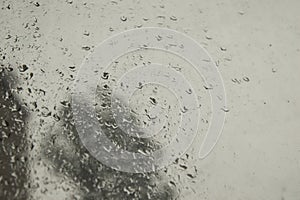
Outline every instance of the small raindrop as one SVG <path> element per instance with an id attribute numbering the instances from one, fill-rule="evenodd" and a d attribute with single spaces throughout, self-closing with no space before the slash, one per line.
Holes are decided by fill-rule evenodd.
<path id="1" fill-rule="evenodd" d="M 42 107 L 42 109 L 41 113 L 43 117 L 47 117 L 51 116 L 51 113 L 48 108 L 44 107 Z"/>
<path id="2" fill-rule="evenodd" d="M 182 164 L 178 165 L 183 169 L 186 170 L 187 168 L 187 166 Z"/>
<path id="3" fill-rule="evenodd" d="M 87 31 L 84 31 L 83 35 L 88 36 L 91 34 Z"/>
<path id="4" fill-rule="evenodd" d="M 221 108 L 221 110 L 227 113 L 228 111 L 229 113 L 229 109 L 225 108 Z"/>
<path id="5" fill-rule="evenodd" d="M 175 188 L 176 186 L 175 182 L 171 181 L 169 181 L 170 185 L 174 186 Z"/>
<path id="6" fill-rule="evenodd" d="M 31 103 L 35 109 L 39 106 L 37 106 L 37 101 L 36 103 L 35 101 Z"/>
<path id="7" fill-rule="evenodd" d="M 205 90 L 209 90 L 214 88 L 207 86 L 206 86 L 205 85 L 203 86 Z"/>
<path id="8" fill-rule="evenodd" d="M 250 80 L 248 77 L 244 77 L 243 80 L 247 82 L 251 81 Z"/>
<path id="9" fill-rule="evenodd" d="M 89 46 L 83 46 L 82 49 L 88 51 L 91 49 Z"/>
<path id="10" fill-rule="evenodd" d="M 171 16 L 170 19 L 173 21 L 177 21 L 177 18 L 175 16 Z"/>
<path id="11" fill-rule="evenodd" d="M 240 11 L 238 12 L 240 15 L 244 15 L 246 13 L 244 11 Z"/>
<path id="12" fill-rule="evenodd" d="M 233 81 L 231 82 L 239 84 L 242 82 L 236 78 L 235 78 L 231 80 Z"/>
<path id="13" fill-rule="evenodd" d="M 28 70 L 28 67 L 24 64 L 21 66 L 19 66 L 19 70 L 20 72 L 24 72 Z"/>
<path id="14" fill-rule="evenodd" d="M 13 36 L 9 35 L 8 35 L 4 38 L 7 39 L 9 39 Z"/>
<path id="15" fill-rule="evenodd" d="M 192 94 L 192 90 L 190 89 L 189 88 L 186 92 L 189 94 Z"/>
<path id="16" fill-rule="evenodd" d="M 67 101 L 60 101 L 61 104 L 65 107 L 69 107 L 70 105 L 71 104 Z"/>
<path id="17" fill-rule="evenodd" d="M 151 104 L 156 105 L 157 103 L 156 99 L 152 97 L 150 97 L 150 100 Z"/>
<path id="18" fill-rule="evenodd" d="M 211 40 L 213 38 L 211 36 L 207 35 L 206 34 L 206 39 Z"/>
<path id="19" fill-rule="evenodd" d="M 103 79 L 107 80 L 109 77 L 109 73 L 108 72 L 104 72 L 102 76 Z"/>
<path id="20" fill-rule="evenodd" d="M 119 18 L 122 20 L 120 21 L 124 21 L 123 22 L 127 21 L 127 17 L 126 16 L 123 16 Z"/>
<path id="21" fill-rule="evenodd" d="M 191 174 L 187 174 L 188 177 L 191 178 L 195 178 L 195 176 Z"/>
<path id="22" fill-rule="evenodd" d="M 34 4 L 37 8 L 38 7 L 40 6 L 39 2 L 35 2 Z"/>
<path id="23" fill-rule="evenodd" d="M 161 41 L 162 39 L 163 38 L 159 35 L 156 36 L 157 41 Z"/>
<path id="24" fill-rule="evenodd" d="M 141 89 L 143 88 L 143 85 L 140 81 L 138 84 L 138 87 L 136 88 Z"/>
<path id="25" fill-rule="evenodd" d="M 110 87 L 106 84 L 104 85 L 103 86 L 104 89 L 108 89 Z"/>
<path id="26" fill-rule="evenodd" d="M 60 121 L 60 117 L 56 114 L 54 114 L 53 117 L 55 120 L 56 121 Z"/>
<path id="27" fill-rule="evenodd" d="M 183 108 L 181 110 L 182 113 L 186 113 L 188 111 L 188 107 L 187 109 L 184 105 Z"/>
<path id="28" fill-rule="evenodd" d="M 228 50 L 224 47 L 220 47 L 221 51 L 225 51 Z"/>

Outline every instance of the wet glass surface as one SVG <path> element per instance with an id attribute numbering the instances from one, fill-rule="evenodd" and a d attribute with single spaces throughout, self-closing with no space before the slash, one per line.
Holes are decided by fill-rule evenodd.
<path id="1" fill-rule="evenodd" d="M 11 90 L 16 87 L 16 81 L 6 73 L 2 71 L 0 75 L 1 76 L 0 83 L 0 102 L 1 106 L 0 111 L 0 120 L 1 122 L 0 127 L 1 133 L 0 140 L 1 144 L 0 153 L 0 185 L 1 183 L 0 192 L 1 196 L 9 199 L 13 199 L 17 197 L 22 197 L 26 198 L 28 194 L 29 175 L 28 158 L 28 154 L 30 149 L 25 128 L 26 118 L 28 117 L 28 113 L 22 108 L 19 101 Z"/>
<path id="2" fill-rule="evenodd" d="M 224 1 L 162 1 L 89 1 L 61 0 L 54 2 L 49 0 L 37 1 L 13 1 L 5 0 L 0 3 L 0 200 L 21 199 L 85 199 L 178 199 L 182 200 L 199 199 L 284 199 L 298 200 L 300 196 L 300 152 L 299 119 L 300 107 L 299 74 L 300 36 L 299 1 L 275 2 L 271 0 L 230 2 Z M 158 130 L 165 120 L 169 120 L 162 128 L 163 135 L 152 138 L 129 137 L 123 127 L 118 126 L 112 112 L 112 91 L 124 74 L 136 67 L 159 63 L 183 75 L 194 86 L 193 90 L 186 90 L 186 95 L 195 94 L 199 103 L 200 117 L 197 135 L 188 151 L 160 170 L 146 173 L 129 173 L 116 170 L 102 163 L 91 154 L 79 137 L 75 124 L 72 109 L 72 98 L 74 82 L 85 57 L 95 50 L 98 44 L 113 35 L 131 29 L 145 27 L 156 27 L 173 29 L 191 36 L 209 52 L 224 81 L 228 105 L 221 110 L 227 114 L 223 132 L 218 143 L 206 159 L 199 159 L 199 149 L 209 128 L 212 116 L 210 94 L 214 86 L 206 83 L 203 77 L 199 77 L 188 62 L 180 57 L 163 51 L 146 49 L 147 44 L 142 45 L 139 51 L 127 53 L 114 60 L 98 78 L 95 108 L 98 121 L 104 133 L 116 146 L 132 152 L 148 154 L 171 142 L 179 123 L 180 113 L 189 112 L 188 108 L 178 106 L 178 97 L 164 87 L 139 84 L 129 105 L 130 114 L 126 120 L 151 132 Z M 157 35 L 154 41 L 165 41 L 164 37 Z M 90 115 L 83 110 L 82 115 Z M 170 47 L 178 45 L 184 48 L 175 42 Z"/>

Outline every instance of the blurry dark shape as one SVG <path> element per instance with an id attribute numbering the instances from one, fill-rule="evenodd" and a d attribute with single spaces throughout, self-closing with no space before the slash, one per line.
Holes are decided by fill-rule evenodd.
<path id="1" fill-rule="evenodd" d="M 28 183 L 27 185 L 28 177 L 28 144 L 24 126 L 25 126 L 25 122 L 28 115 L 26 113 L 22 108 L 18 100 L 11 91 L 14 86 L 14 78 L 10 76 L 3 70 L 0 74 L 0 147 L 0 199 L 6 200 L 7 199 L 27 199 L 28 193 Z"/>
<path id="2" fill-rule="evenodd" d="M 167 181 L 163 181 L 164 177 L 160 174 L 156 172 L 148 173 L 131 173 L 121 172 L 104 165 L 92 156 L 90 154 L 83 145 L 80 140 L 72 118 L 72 110 L 69 104 L 63 104 L 60 112 L 61 120 L 46 130 L 47 134 L 42 143 L 43 154 L 45 158 L 50 162 L 53 169 L 58 175 L 62 175 L 75 182 L 80 184 L 80 194 L 81 199 L 143 199 L 174 199 L 174 191 L 167 183 Z M 106 103 L 107 107 L 100 107 L 97 111 L 99 122 L 108 138 L 127 150 L 132 151 L 150 151 L 158 147 L 156 143 L 142 138 L 131 138 L 119 128 L 112 128 L 115 123 L 110 107 L 111 106 L 110 97 L 111 92 L 107 85 L 106 89 L 99 89 L 102 96 L 103 96 L 102 103 Z M 113 126 L 104 126 L 110 124 Z"/>

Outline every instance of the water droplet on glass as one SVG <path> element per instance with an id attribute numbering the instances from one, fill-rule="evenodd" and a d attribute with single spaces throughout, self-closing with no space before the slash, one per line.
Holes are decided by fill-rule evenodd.
<path id="1" fill-rule="evenodd" d="M 177 18 L 175 16 L 171 16 L 170 19 L 173 21 L 177 21 Z"/>
<path id="2" fill-rule="evenodd" d="M 28 69 L 27 65 L 23 64 L 24 65 L 19 66 L 19 70 L 20 72 L 24 72 L 28 70 Z"/>
<path id="3" fill-rule="evenodd" d="M 127 17 L 126 16 L 123 16 L 119 18 L 122 20 L 120 21 L 124 21 L 123 22 L 127 21 Z"/>

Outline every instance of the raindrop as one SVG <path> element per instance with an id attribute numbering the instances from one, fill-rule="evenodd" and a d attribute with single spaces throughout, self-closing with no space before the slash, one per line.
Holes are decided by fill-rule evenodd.
<path id="1" fill-rule="evenodd" d="M 171 16 L 170 19 L 173 21 L 177 21 L 177 18 L 175 16 Z"/>
<path id="2" fill-rule="evenodd" d="M 209 90 L 214 88 L 210 87 L 203 85 L 205 86 L 203 86 L 205 90 Z"/>
<path id="3" fill-rule="evenodd" d="M 7 39 L 9 39 L 13 36 L 9 35 L 8 35 L 4 38 Z"/>
<path id="4" fill-rule="evenodd" d="M 187 166 L 182 164 L 178 165 L 183 169 L 186 170 L 187 168 Z"/>
<path id="5" fill-rule="evenodd" d="M 188 107 L 187 109 L 184 105 L 183 108 L 181 110 L 182 113 L 186 113 L 188 111 Z"/>
<path id="6" fill-rule="evenodd" d="M 103 86 L 104 89 L 108 89 L 110 87 L 106 84 L 104 85 Z"/>
<path id="7" fill-rule="evenodd" d="M 109 73 L 108 72 L 104 72 L 102 76 L 103 79 L 107 80 L 109 77 Z"/>
<path id="8" fill-rule="evenodd" d="M 221 110 L 223 110 L 225 112 L 229 112 L 229 109 L 225 108 L 221 108 Z"/>
<path id="9" fill-rule="evenodd" d="M 157 41 L 161 41 L 162 39 L 163 38 L 159 35 L 156 36 Z"/>
<path id="10" fill-rule="evenodd" d="M 220 47 L 221 51 L 225 51 L 228 50 L 224 47 Z"/>
<path id="11" fill-rule="evenodd" d="M 244 11 L 240 11 L 238 12 L 240 15 L 244 15 L 246 13 Z"/>
<path id="12" fill-rule="evenodd" d="M 124 21 L 123 22 L 127 21 L 127 17 L 126 16 L 123 16 L 119 18 L 122 20 L 120 21 Z"/>
<path id="13" fill-rule="evenodd" d="M 67 101 L 60 101 L 61 104 L 65 107 L 69 107 L 70 105 L 71 104 Z"/>
<path id="14" fill-rule="evenodd" d="M 243 80 L 247 82 L 251 81 L 250 80 L 248 77 L 244 77 Z"/>
<path id="15" fill-rule="evenodd" d="M 60 121 L 60 117 L 56 114 L 54 114 L 53 117 L 55 120 L 56 121 Z"/>
<path id="16" fill-rule="evenodd" d="M 19 66 L 19 70 L 20 72 L 24 72 L 28 70 L 28 67 L 24 64 L 21 66 Z"/>
<path id="17" fill-rule="evenodd" d="M 87 31 L 84 31 L 83 35 L 88 36 L 91 34 Z"/>
<path id="18" fill-rule="evenodd" d="M 237 83 L 240 84 L 242 82 L 236 78 L 235 78 L 233 79 L 232 80 L 233 83 Z"/>
<path id="19" fill-rule="evenodd" d="M 143 87 L 143 85 L 140 81 L 138 84 L 139 84 L 137 88 L 140 89 L 144 88 Z"/>
<path id="20" fill-rule="evenodd" d="M 191 174 L 187 174 L 188 177 L 191 178 L 195 178 L 195 176 Z"/>
<path id="21" fill-rule="evenodd" d="M 211 40 L 213 38 L 211 36 L 207 35 L 206 34 L 206 39 Z"/>
<path id="22" fill-rule="evenodd" d="M 44 107 L 42 107 L 42 109 L 41 113 L 43 117 L 47 117 L 51 116 L 51 113 L 48 108 Z"/>
<path id="23" fill-rule="evenodd" d="M 192 94 L 192 90 L 190 89 L 189 88 L 186 92 L 189 94 Z"/>
<path id="24" fill-rule="evenodd" d="M 83 46 L 82 49 L 88 51 L 91 49 L 89 46 Z"/>
<path id="25" fill-rule="evenodd" d="M 36 110 L 37 107 L 37 102 L 32 102 L 31 104 L 33 105 Z"/>
<path id="26" fill-rule="evenodd" d="M 168 182 L 173 186 L 176 187 L 176 186 L 175 182 L 171 181 Z"/>
<path id="27" fill-rule="evenodd" d="M 157 103 L 156 99 L 152 97 L 150 97 L 150 100 L 151 104 L 156 105 Z"/>
<path id="28" fill-rule="evenodd" d="M 37 8 L 38 7 L 40 6 L 39 2 L 35 2 L 34 4 Z"/>

